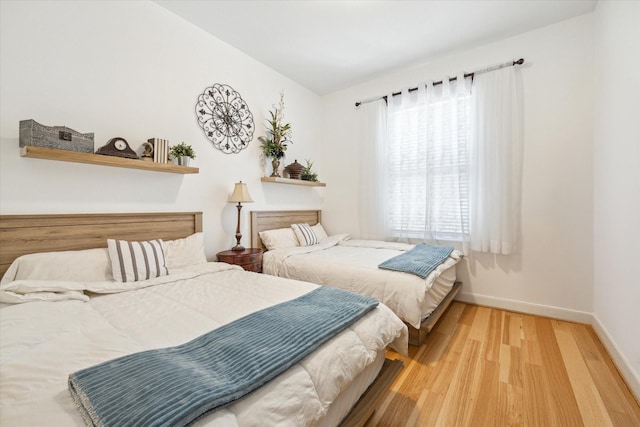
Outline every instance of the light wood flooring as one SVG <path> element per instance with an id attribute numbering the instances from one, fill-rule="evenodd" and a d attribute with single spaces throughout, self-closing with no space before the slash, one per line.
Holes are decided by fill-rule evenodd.
<path id="1" fill-rule="evenodd" d="M 386 357 L 405 361 L 405 367 L 392 386 L 391 391 L 366 426 L 593 426 L 640 426 L 640 408 L 591 326 L 454 302 L 420 348 L 410 347 L 408 359 L 389 350 Z"/>

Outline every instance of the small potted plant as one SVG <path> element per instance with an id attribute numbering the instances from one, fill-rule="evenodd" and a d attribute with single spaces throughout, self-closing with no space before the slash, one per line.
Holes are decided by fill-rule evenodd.
<path id="1" fill-rule="evenodd" d="M 190 159 L 195 159 L 196 155 L 191 145 L 181 142 L 181 143 L 171 147 L 170 152 L 171 156 L 178 165 L 185 166 L 189 166 Z"/>
<path id="2" fill-rule="evenodd" d="M 310 159 L 306 159 L 306 165 L 307 165 L 305 169 L 302 173 L 301 178 L 303 180 L 314 182 L 318 181 L 317 173 L 313 171 L 312 170 L 313 163 Z"/>
<path id="3" fill-rule="evenodd" d="M 285 152 L 288 144 L 292 143 L 291 139 L 291 125 L 287 123 L 283 125 L 284 93 L 281 91 L 279 105 L 275 108 L 275 112 L 269 111 L 271 119 L 267 121 L 268 126 L 266 131 L 268 136 L 258 138 L 261 143 L 262 154 L 267 158 L 271 158 L 273 170 L 271 177 L 279 177 L 278 168 L 280 164 L 280 160 L 285 156 Z"/>

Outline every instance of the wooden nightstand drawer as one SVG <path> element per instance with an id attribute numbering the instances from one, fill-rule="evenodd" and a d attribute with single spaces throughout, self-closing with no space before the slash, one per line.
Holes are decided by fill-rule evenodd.
<path id="1" fill-rule="evenodd" d="M 262 265 L 261 261 L 256 263 L 242 264 L 236 264 L 240 266 L 245 270 L 248 271 L 261 273 L 262 271 Z"/>
<path id="2" fill-rule="evenodd" d="M 262 254 L 260 253 L 258 254 L 249 254 L 236 256 L 234 259 L 234 263 L 239 265 L 242 264 L 261 262 L 262 258 Z"/>
<path id="3" fill-rule="evenodd" d="M 262 256 L 263 250 L 255 248 L 248 248 L 242 251 L 237 251 L 229 250 L 218 253 L 217 256 L 218 261 L 241 266 L 241 267 L 247 271 L 258 272 L 262 272 Z"/>

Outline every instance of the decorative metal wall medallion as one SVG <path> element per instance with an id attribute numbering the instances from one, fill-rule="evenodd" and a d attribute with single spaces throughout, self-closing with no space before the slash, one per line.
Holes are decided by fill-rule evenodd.
<path id="1" fill-rule="evenodd" d="M 228 154 L 233 153 L 238 153 L 243 149 L 247 147 L 253 138 L 254 128 L 253 116 L 240 94 L 228 85 L 222 84 L 216 84 L 207 88 L 199 97 L 195 108 L 199 124 L 205 135 L 212 143 L 214 147 Z"/>

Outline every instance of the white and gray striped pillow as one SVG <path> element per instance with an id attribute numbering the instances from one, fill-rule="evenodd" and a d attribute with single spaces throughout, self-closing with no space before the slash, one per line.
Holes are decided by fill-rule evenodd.
<path id="1" fill-rule="evenodd" d="M 314 245 L 319 243 L 319 240 L 314 231 L 309 224 L 305 223 L 299 224 L 292 224 L 291 227 L 296 235 L 301 246 L 309 246 Z"/>
<path id="2" fill-rule="evenodd" d="M 113 278 L 121 282 L 141 281 L 169 274 L 165 264 L 165 260 L 161 240 L 143 241 L 142 242 L 108 239 L 108 250 L 111 261 Z"/>

